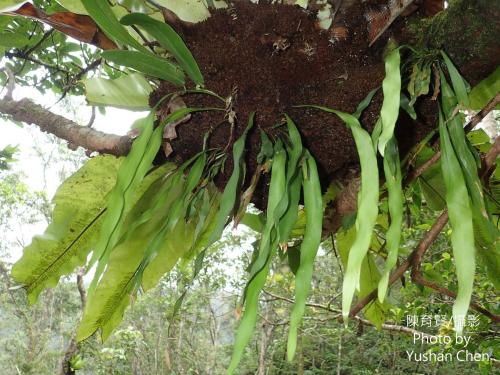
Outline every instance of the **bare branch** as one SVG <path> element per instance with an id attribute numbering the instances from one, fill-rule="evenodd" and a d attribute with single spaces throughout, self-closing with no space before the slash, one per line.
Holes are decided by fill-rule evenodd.
<path id="1" fill-rule="evenodd" d="M 25 98 L 19 101 L 9 100 L 7 97 L 0 100 L 0 113 L 10 115 L 13 120 L 36 125 L 43 131 L 54 135 L 69 142 L 72 145 L 82 147 L 90 152 L 96 152 L 118 156 L 122 156 L 128 154 L 132 141 L 129 137 L 103 133 L 88 127 L 81 126 L 74 122 L 62 116 L 57 115 L 30 100 Z"/>
<path id="2" fill-rule="evenodd" d="M 427 337 L 431 338 L 436 337 L 430 334 L 413 329 L 408 327 L 392 324 L 382 324 L 381 329 L 390 331 L 395 332 L 405 333 L 413 335 L 421 335 L 421 337 Z M 341 310 L 333 308 L 327 305 L 323 305 L 315 303 L 306 303 L 306 306 L 321 309 L 338 314 L 334 317 L 341 320 Z M 292 299 L 277 295 L 268 291 L 263 290 L 264 293 L 274 298 L 275 299 L 284 301 L 292 304 L 296 302 Z M 356 315 L 357 316 L 352 316 L 352 318 L 366 325 L 375 326 L 373 323 Z M 280 325 L 284 324 L 280 321 Z"/>
<path id="3" fill-rule="evenodd" d="M 500 93 L 497 93 L 495 97 L 494 97 L 488 102 L 484 108 L 471 118 L 469 122 L 465 125 L 464 129 L 466 133 L 469 132 L 482 121 L 484 117 L 496 107 L 500 102 Z M 441 152 L 439 151 L 423 164 L 412 171 L 405 179 L 404 185 L 407 185 L 414 181 L 439 160 L 441 156 Z"/>
<path id="4" fill-rule="evenodd" d="M 391 275 L 389 281 L 389 286 L 402 277 L 405 272 L 409 269 L 414 259 L 419 262 L 423 255 L 438 236 L 448 221 L 448 214 L 445 210 L 437 219 L 432 227 L 424 236 L 415 249 L 410 255 Z M 377 297 L 378 289 L 374 289 L 373 291 L 358 301 L 356 305 L 351 310 L 349 316 L 353 317 L 359 313 L 365 306 Z"/>

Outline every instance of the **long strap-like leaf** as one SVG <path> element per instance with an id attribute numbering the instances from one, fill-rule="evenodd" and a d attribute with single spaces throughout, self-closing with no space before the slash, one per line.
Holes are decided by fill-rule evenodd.
<path id="1" fill-rule="evenodd" d="M 185 83 L 183 71 L 175 64 L 165 59 L 149 54 L 137 51 L 106 51 L 101 53 L 101 56 L 105 59 L 114 63 L 134 69 L 149 76 L 165 80 L 182 87 Z"/>
<path id="2" fill-rule="evenodd" d="M 440 108 L 439 113 L 439 130 L 442 156 L 441 159 L 441 166 L 446 188 L 446 201 L 448 209 L 450 222 L 452 228 L 451 239 L 457 272 L 458 286 L 458 290 L 457 297 L 453 306 L 453 317 L 456 331 L 459 335 L 462 333 L 464 320 L 467 313 L 472 293 L 475 269 L 475 255 L 474 238 L 471 207 L 464 176 L 455 152 L 452 145 L 447 127 L 444 121 L 442 113 Z"/>
<path id="3" fill-rule="evenodd" d="M 296 273 L 295 284 L 295 301 L 290 319 L 290 325 L 287 348 L 288 361 L 292 360 L 296 351 L 298 329 L 303 317 L 312 279 L 314 262 L 321 240 L 323 212 L 323 205 L 321 193 L 321 187 L 316 164 L 312 156 L 307 151 L 305 161 L 303 182 L 304 198 L 304 207 L 306 214 L 306 228 L 300 250 L 300 263 Z"/>
<path id="4" fill-rule="evenodd" d="M 345 122 L 351 131 L 356 144 L 361 166 L 361 186 L 358 195 L 358 208 L 355 226 L 357 231 L 356 238 L 349 253 L 347 268 L 344 277 L 343 287 L 342 310 L 343 317 L 346 324 L 355 290 L 359 289 L 360 273 L 362 262 L 369 248 L 373 230 L 375 225 L 378 213 L 379 181 L 376 153 L 370 136 L 361 126 L 358 120 L 350 114 L 325 107 L 319 106 L 308 106 L 315 108 L 331 113 L 335 114 Z"/>
<path id="5" fill-rule="evenodd" d="M 386 144 L 386 151 L 384 159 L 384 171 L 388 193 L 388 199 L 389 213 L 391 222 L 388 230 L 386 234 L 386 239 L 387 257 L 383 273 L 378 285 L 378 300 L 383 303 L 387 290 L 389 277 L 392 268 L 396 265 L 401 235 L 403 218 L 403 211 L 404 199 L 402 187 L 402 179 L 398 149 L 396 140 L 394 137 Z"/>
<path id="6" fill-rule="evenodd" d="M 202 74 L 193 56 L 181 38 L 172 27 L 165 23 L 154 19 L 145 14 L 133 13 L 122 18 L 120 23 L 127 25 L 131 25 L 135 24 L 141 27 L 171 53 L 190 78 L 198 85 L 203 85 L 204 82 Z"/>
<path id="7" fill-rule="evenodd" d="M 278 243 L 278 237 L 276 231 L 276 225 L 273 214 L 282 196 L 285 189 L 285 177 L 286 153 L 280 140 L 275 147 L 275 153 L 273 159 L 271 180 L 268 199 L 266 224 L 265 224 L 259 247 L 259 254 L 252 265 L 250 278 L 245 291 L 245 307 L 243 315 L 237 331 L 231 361 L 227 373 L 232 374 L 238 365 L 243 354 L 244 350 L 250 339 L 255 328 L 260 294 L 268 275 L 272 258 L 276 251 Z"/>
<path id="8" fill-rule="evenodd" d="M 382 84 L 384 99 L 380 113 L 380 117 L 382 124 L 382 130 L 378 142 L 378 148 L 381 155 L 384 155 L 385 151 L 386 145 L 393 136 L 395 125 L 399 115 L 400 97 L 401 86 L 400 63 L 400 59 L 399 48 L 396 48 L 387 54 L 385 61 L 385 77 Z"/>
<path id="9" fill-rule="evenodd" d="M 88 13 L 97 24 L 101 30 L 115 41 L 127 46 L 131 46 L 137 50 L 146 53 L 148 53 L 147 49 L 134 39 L 117 19 L 107 0 L 81 0 L 83 5 Z"/>

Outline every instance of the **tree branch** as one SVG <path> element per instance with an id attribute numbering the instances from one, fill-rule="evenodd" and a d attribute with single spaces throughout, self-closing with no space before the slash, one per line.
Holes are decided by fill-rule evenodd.
<path id="1" fill-rule="evenodd" d="M 9 100 L 7 97 L 0 100 L 0 112 L 10 116 L 13 120 L 36 125 L 43 131 L 54 135 L 69 142 L 72 145 L 83 148 L 91 152 L 96 152 L 118 156 L 122 156 L 128 154 L 132 141 L 129 137 L 103 133 L 88 127 L 81 126 L 74 122 L 62 116 L 53 113 L 30 100 L 25 98 L 19 101 Z"/>
<path id="2" fill-rule="evenodd" d="M 431 229 L 427 232 L 414 250 L 410 255 L 391 275 L 389 279 L 389 286 L 402 277 L 405 272 L 409 269 L 414 260 L 419 261 L 422 259 L 423 255 L 434 241 L 435 241 L 446 224 L 448 220 L 448 214 L 446 209 L 437 219 Z M 377 297 L 378 289 L 374 289 L 373 291 L 358 301 L 356 305 L 351 310 L 349 316 L 352 317 L 356 315 L 368 304 Z"/>
<path id="3" fill-rule="evenodd" d="M 417 334 L 425 337 L 434 338 L 435 336 L 424 332 L 418 331 L 414 329 L 408 327 L 392 324 L 382 324 L 381 329 L 390 331 L 395 332 L 405 333 L 413 335 Z M 311 307 L 322 309 L 331 312 L 338 314 L 334 317 L 341 319 L 341 310 L 333 308 L 327 305 L 323 305 L 315 303 L 306 303 L 306 306 Z M 293 304 L 296 302 L 292 299 L 277 295 L 266 290 L 263 290 L 264 293 L 274 298 L 275 299 L 284 301 Z M 366 325 L 376 326 L 371 322 L 358 316 L 352 316 L 352 318 Z"/>
<path id="4" fill-rule="evenodd" d="M 486 106 L 470 119 L 470 121 L 465 125 L 464 130 L 467 133 L 471 131 L 476 126 L 485 118 L 488 113 L 495 109 L 495 108 L 500 102 L 500 93 L 497 93 L 486 105 Z M 431 158 L 421 165 L 413 170 L 405 179 L 404 184 L 406 186 L 413 182 L 440 159 L 441 155 L 441 151 L 437 151 Z"/>

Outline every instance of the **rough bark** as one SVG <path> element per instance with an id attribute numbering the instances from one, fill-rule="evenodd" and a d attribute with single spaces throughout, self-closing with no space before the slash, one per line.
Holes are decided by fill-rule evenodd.
<path id="1" fill-rule="evenodd" d="M 54 135 L 69 142 L 69 147 L 81 147 L 90 152 L 96 152 L 120 156 L 128 154 L 132 141 L 128 136 L 120 136 L 101 132 L 88 127 L 81 126 L 71 120 L 59 115 L 55 114 L 30 100 L 26 98 L 17 101 L 6 98 L 0 99 L 0 113 L 8 115 L 15 121 L 23 122 L 36 125 L 43 131 Z"/>

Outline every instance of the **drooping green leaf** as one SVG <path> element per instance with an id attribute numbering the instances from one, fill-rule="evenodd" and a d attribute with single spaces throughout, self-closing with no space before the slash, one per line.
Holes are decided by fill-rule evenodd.
<path id="1" fill-rule="evenodd" d="M 285 177 L 286 153 L 282 145 L 281 141 L 278 140 L 273 158 L 271 181 L 269 191 L 266 215 L 266 221 L 259 246 L 258 254 L 251 265 L 249 281 L 245 290 L 245 309 L 236 333 L 235 341 L 231 361 L 226 374 L 231 375 L 239 364 L 245 348 L 249 341 L 255 328 L 256 321 L 259 302 L 259 296 L 265 284 L 272 259 L 277 250 L 278 240 L 274 212 L 285 190 Z"/>
<path id="2" fill-rule="evenodd" d="M 453 318 L 457 334 L 461 335 L 463 328 L 463 322 L 466 316 L 471 298 L 475 271 L 475 251 L 473 227 L 471 207 L 464 176 L 450 139 L 449 133 L 440 110 L 439 117 L 439 124 L 441 151 L 442 152 L 441 163 L 442 171 L 446 188 L 446 201 L 448 209 L 450 222 L 452 229 L 451 237 L 458 281 L 458 291 L 456 299 L 453 306 Z"/>
<path id="3" fill-rule="evenodd" d="M 261 239 L 258 257 L 252 265 L 250 272 L 250 280 L 258 274 L 265 266 L 274 248 L 274 243 L 279 240 L 277 232 L 280 220 L 286 209 L 280 203 L 283 196 L 287 196 L 286 191 L 286 168 L 287 154 L 280 139 L 275 145 L 271 173 L 271 182 L 268 195 L 268 203 L 266 213 L 266 222 Z"/>
<path id="4" fill-rule="evenodd" d="M 449 73 L 455 93 L 459 103 L 460 104 L 467 107 L 469 106 L 469 100 L 466 83 L 465 81 L 456 68 L 445 52 L 441 50 L 441 54 L 443 58 Z"/>
<path id="5" fill-rule="evenodd" d="M 481 257 L 489 259 L 492 266 L 498 264 L 498 249 L 500 234 L 498 227 L 494 224 L 491 216 L 487 209 L 481 180 L 479 179 L 476 160 L 464 132 L 463 125 L 464 120 L 462 115 L 452 115 L 457 102 L 453 91 L 447 82 L 443 74 L 441 72 L 441 89 L 442 109 L 451 117 L 447 119 L 449 136 L 458 160 L 462 170 L 466 185 L 471 201 L 471 209 L 472 213 L 476 245 Z"/>
<path id="6" fill-rule="evenodd" d="M 321 240 L 323 212 L 323 204 L 319 177 L 315 161 L 309 153 L 306 153 L 306 166 L 304 169 L 303 187 L 304 193 L 304 204 L 306 212 L 306 228 L 300 250 L 300 263 L 296 273 L 295 290 L 295 301 L 290 319 L 290 324 L 287 347 L 287 353 L 289 362 L 293 359 L 296 350 L 298 329 L 303 317 L 312 279 L 314 262 Z"/>
<path id="7" fill-rule="evenodd" d="M 155 222 L 151 221 L 142 225 L 135 229 L 134 233 L 125 241 L 121 242 L 111 254 L 106 271 L 97 285 L 95 290 L 89 298 L 80 324 L 77 331 L 77 341 L 82 341 L 89 337 L 100 328 L 103 341 L 107 338 L 114 328 L 118 325 L 122 318 L 124 310 L 129 304 L 135 281 L 137 268 L 144 256 L 146 248 L 145 243 L 161 224 L 158 220 Z"/>
<path id="8" fill-rule="evenodd" d="M 497 67 L 493 73 L 480 82 L 473 88 L 469 94 L 470 104 L 470 108 L 474 110 L 479 110 L 483 108 L 500 90 L 500 67 Z M 500 108 L 498 105 L 496 109 Z"/>
<path id="9" fill-rule="evenodd" d="M 417 118 L 417 115 L 414 108 L 410 105 L 409 99 L 401 92 L 400 105 L 403 110 L 414 120 L 418 119 Z"/>
<path id="10" fill-rule="evenodd" d="M 99 77 L 90 78 L 83 81 L 85 87 L 86 99 L 90 105 L 105 106 L 109 106 L 141 111 L 150 109 L 148 100 L 153 88 L 141 74 L 135 74 L 123 75 L 116 79 L 111 80 Z"/>
<path id="11" fill-rule="evenodd" d="M 244 178 L 245 170 L 244 152 L 246 139 L 248 132 L 254 124 L 254 113 L 251 113 L 245 130 L 238 140 L 233 144 L 233 171 L 230 178 L 227 183 L 221 198 L 221 203 L 218 214 L 217 213 L 215 227 L 212 235 L 209 241 L 209 245 L 212 244 L 219 239 L 235 207 L 238 191 Z"/>
<path id="12" fill-rule="evenodd" d="M 279 241 L 281 243 L 286 243 L 297 219 L 298 214 L 300 194 L 302 179 L 299 166 L 303 153 L 303 148 L 300 134 L 293 121 L 288 115 L 285 115 L 288 129 L 290 144 L 287 148 L 288 159 L 286 167 L 286 173 L 285 192 L 277 206 L 275 212 L 275 221 L 279 220 L 279 224 L 277 228 Z"/>
<path id="13" fill-rule="evenodd" d="M 71 273 L 76 267 L 84 264 L 94 244 L 100 230 L 105 204 L 106 195 L 110 192 L 114 185 L 121 160 L 111 156 L 100 156 L 91 159 L 79 170 L 62 184 L 57 191 L 53 200 L 55 206 L 52 217 L 52 221 L 43 235 L 34 237 L 32 243 L 24 249 L 23 257 L 13 266 L 12 275 L 15 281 L 25 286 L 30 302 L 34 303 L 42 290 L 56 285 L 60 277 Z"/>
<path id="14" fill-rule="evenodd" d="M 360 287 L 357 296 L 361 299 L 376 289 L 380 281 L 380 274 L 374 260 L 372 254 L 368 253 L 368 255 L 364 258 L 361 266 Z M 347 266 L 349 254 L 357 235 L 356 227 L 352 225 L 349 229 L 337 231 L 335 243 L 339 253 L 341 261 L 344 267 Z M 375 326 L 380 328 L 385 319 L 386 306 L 377 300 L 375 300 L 365 308 L 364 313 L 365 317 L 372 322 Z M 373 235 L 372 237 L 372 244 L 373 242 Z"/>
<path id="15" fill-rule="evenodd" d="M 139 25 L 157 41 L 171 53 L 190 78 L 198 85 L 203 85 L 204 82 L 202 74 L 195 60 L 181 38 L 172 27 L 165 23 L 154 19 L 144 14 L 136 13 L 125 16 L 121 19 L 121 23 L 128 25 Z"/>
<path id="16" fill-rule="evenodd" d="M 396 122 L 398 118 L 400 102 L 401 83 L 400 66 L 400 54 L 398 48 L 395 48 L 385 56 L 385 77 L 382 84 L 384 99 L 380 113 L 380 116 L 382 124 L 382 130 L 379 138 L 378 139 L 378 148 L 381 155 L 384 155 L 386 145 L 393 136 Z"/>
<path id="17" fill-rule="evenodd" d="M 371 237 L 377 218 L 378 211 L 379 183 L 378 171 L 376 155 L 370 135 L 362 128 L 358 120 L 352 115 L 339 111 L 325 107 L 317 106 L 310 106 L 336 115 L 342 119 L 350 129 L 356 144 L 361 166 L 361 186 L 358 195 L 358 207 L 356 221 L 357 236 L 349 253 L 349 257 L 343 284 L 342 312 L 346 325 L 350 307 L 356 289 L 359 289 L 361 266 L 370 244 Z M 399 93 L 397 97 L 399 102 Z"/>
<path id="18" fill-rule="evenodd" d="M 102 31 L 115 41 L 121 44 L 135 48 L 137 51 L 141 51 L 152 56 L 145 47 L 140 44 L 137 40 L 133 38 L 125 28 L 120 23 L 113 12 L 108 2 L 109 1 L 97 0 L 81 0 L 82 3 L 85 9 L 92 18 L 95 21 Z"/>
<path id="19" fill-rule="evenodd" d="M 176 85 L 183 86 L 185 82 L 182 70 L 176 65 L 165 59 L 149 54 L 137 51 L 105 51 L 100 55 L 105 59 L 119 65 L 125 66 L 136 70 L 150 76 L 168 81 Z"/>
<path id="20" fill-rule="evenodd" d="M 195 159 L 187 175 L 185 184 L 180 195 L 172 204 L 172 206 L 167 215 L 162 221 L 163 223 L 160 228 L 155 234 L 147 243 L 147 249 L 144 257 L 137 271 L 136 289 L 138 287 L 144 272 L 147 268 L 157 257 L 162 247 L 167 243 L 169 232 L 178 225 L 179 222 L 185 219 L 188 209 L 193 197 L 193 190 L 199 186 L 207 161 L 207 154 L 201 151 Z M 177 173 L 179 174 L 183 173 L 182 167 Z M 195 231 L 195 227 L 191 230 Z"/>
<path id="21" fill-rule="evenodd" d="M 370 245 L 371 236 L 377 219 L 378 209 L 379 186 L 377 160 L 371 137 L 361 126 L 358 120 L 350 114 L 326 107 L 316 106 L 309 106 L 337 115 L 348 126 L 352 133 L 358 154 L 361 167 L 361 186 L 358 196 L 358 212 L 356 218 L 356 238 L 349 253 L 349 258 L 342 288 L 342 314 L 346 324 L 355 290 L 359 288 L 359 281 L 361 269 L 361 265 Z"/>
<path id="22" fill-rule="evenodd" d="M 140 123 L 142 128 L 141 134 L 134 142 L 130 152 L 122 164 L 119 171 L 116 184 L 109 196 L 107 206 L 107 211 L 105 216 L 99 241 L 94 249 L 90 264 L 91 265 L 99 260 L 94 277 L 89 289 L 89 297 L 91 296 L 98 280 L 107 264 L 107 261 L 112 250 L 117 243 L 121 235 L 125 216 L 132 207 L 137 191 L 139 185 L 149 169 L 153 160 L 156 155 L 161 144 L 162 138 L 163 128 L 159 127 L 153 130 L 154 122 L 154 110 L 146 117 L 135 122 Z"/>
<path id="23" fill-rule="evenodd" d="M 384 161 L 384 171 L 388 195 L 388 199 L 389 211 L 391 222 L 386 234 L 386 246 L 388 254 L 383 274 L 378 286 L 378 298 L 380 302 L 383 302 L 387 291 L 388 283 L 391 270 L 396 265 L 398 254 L 402 228 L 404 207 L 404 199 L 402 187 L 402 179 L 398 148 L 395 136 L 387 143 Z"/>

